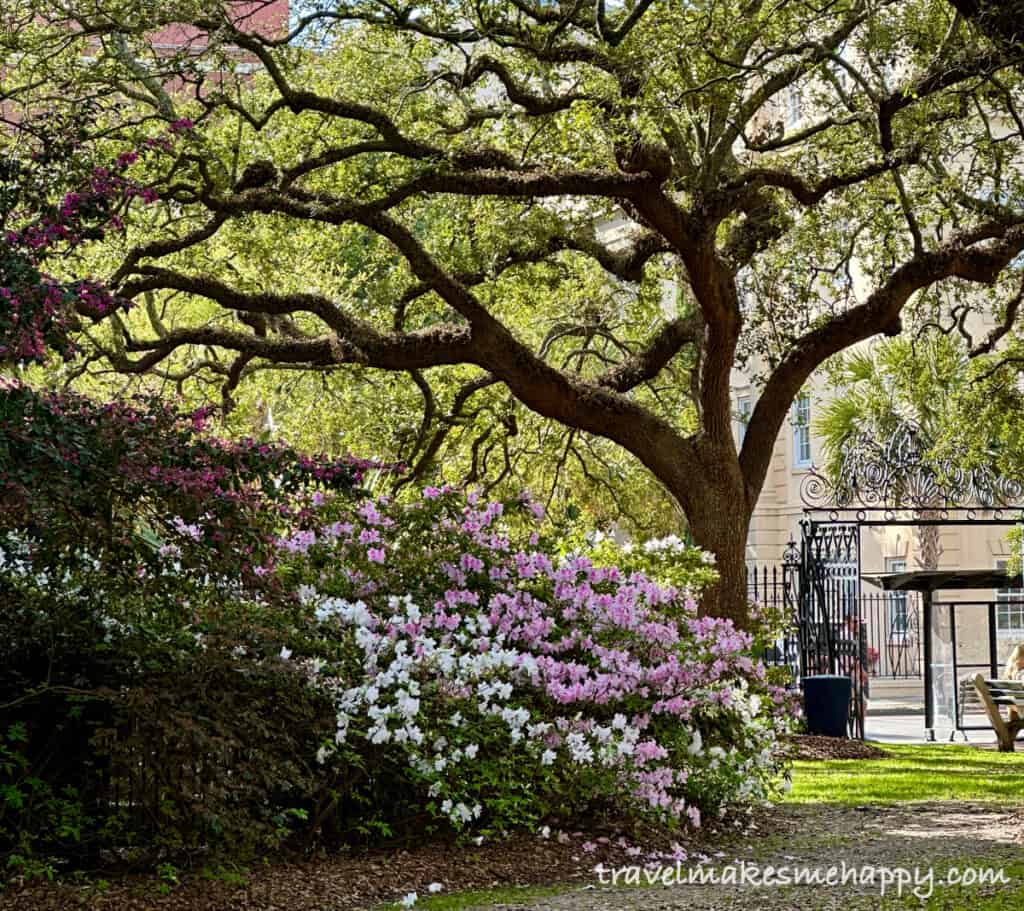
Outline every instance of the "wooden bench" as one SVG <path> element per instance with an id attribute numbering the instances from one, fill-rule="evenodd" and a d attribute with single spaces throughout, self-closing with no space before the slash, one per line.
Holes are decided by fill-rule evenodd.
<path id="1" fill-rule="evenodd" d="M 958 685 L 957 714 L 957 724 L 956 729 L 962 731 L 964 727 L 964 718 L 966 714 L 986 713 L 986 709 L 975 684 L 973 676 L 965 676 L 960 678 Z"/>
<path id="2" fill-rule="evenodd" d="M 1014 752 L 1014 743 L 1017 733 L 1024 725 L 1024 681 L 1015 681 L 992 679 L 986 679 L 979 673 L 974 676 L 974 685 L 990 720 L 997 737 L 999 751 Z M 1001 706 L 1016 709 L 1016 712 L 1008 712 L 1008 718 L 1004 719 L 1000 711 Z"/>

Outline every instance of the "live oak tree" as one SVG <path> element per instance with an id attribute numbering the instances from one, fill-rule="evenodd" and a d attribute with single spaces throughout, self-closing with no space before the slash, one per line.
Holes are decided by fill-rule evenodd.
<path id="1" fill-rule="evenodd" d="M 839 0 L 826 4 L 750 0 L 422 3 L 329 0 L 297 5 L 287 29 L 270 30 L 249 13 L 260 5 L 181 0 L 153 9 L 137 0 L 57 0 L 42 10 L 16 0 L 21 28 L 8 30 L 7 93 L 25 109 L 88 96 L 107 100 L 95 141 L 155 135 L 156 123 L 195 122 L 182 146 L 148 174 L 164 204 L 138 212 L 106 282 L 119 294 L 146 304 L 92 341 L 120 372 L 214 371 L 229 394 L 257 367 L 379 370 L 457 382 L 467 398 L 498 386 L 523 406 L 580 434 L 612 440 L 646 466 L 681 507 L 695 540 L 716 555 L 722 578 L 704 607 L 743 623 L 746 618 L 745 541 L 776 439 L 808 377 L 830 357 L 864 340 L 967 307 L 986 309 L 1006 334 L 1024 240 L 1020 155 L 1024 124 L 1020 47 L 983 31 L 981 19 L 942 0 Z M 760 391 L 740 450 L 735 442 L 729 381 L 736 366 L 754 373 Z M 147 37 L 167 22 L 189 22 L 203 38 L 183 52 Z"/>
<path id="2" fill-rule="evenodd" d="M 949 0 L 961 15 L 971 21 L 980 30 L 995 43 L 1011 51 L 1024 40 L 1024 0 Z"/>

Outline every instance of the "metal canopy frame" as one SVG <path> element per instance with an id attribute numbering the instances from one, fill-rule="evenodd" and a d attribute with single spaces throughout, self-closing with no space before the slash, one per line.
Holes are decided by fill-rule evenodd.
<path id="1" fill-rule="evenodd" d="M 920 593 L 931 593 L 944 590 L 970 590 L 1021 587 L 1021 574 L 1010 575 L 1003 571 L 993 569 L 961 570 L 921 570 L 862 575 L 862 579 L 888 592 L 901 592 L 914 591 Z"/>
<path id="2" fill-rule="evenodd" d="M 992 569 L 972 570 L 923 570 L 900 573 L 888 573 L 861 577 L 886 591 L 916 591 L 922 596 L 923 624 L 925 629 L 924 648 L 925 726 L 929 740 L 934 740 L 935 721 L 933 651 L 932 633 L 935 609 L 948 609 L 952 651 L 954 714 L 958 723 L 960 714 L 958 704 L 960 696 L 956 672 L 958 665 L 956 641 L 956 607 L 987 607 L 989 661 L 981 665 L 965 665 L 971 667 L 985 668 L 993 678 L 997 676 L 995 603 L 987 601 L 934 601 L 934 593 L 952 590 L 969 590 L 1020 587 L 1022 579 L 1021 574 L 1012 575 Z M 955 722 L 954 732 L 965 729 Z"/>

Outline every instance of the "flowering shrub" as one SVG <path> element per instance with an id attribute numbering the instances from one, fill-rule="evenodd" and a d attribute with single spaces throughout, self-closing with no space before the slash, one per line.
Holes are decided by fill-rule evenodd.
<path id="1" fill-rule="evenodd" d="M 723 620 L 699 617 L 694 596 L 714 572 L 702 555 L 670 540 L 626 553 L 627 569 L 610 564 L 596 548 L 563 552 L 537 531 L 541 510 L 526 497 L 502 505 L 448 489 L 429 488 L 411 502 L 367 498 L 362 475 L 388 466 L 300 453 L 270 441 L 226 442 L 208 434 L 206 410 L 185 415 L 157 402 L 103 404 L 5 382 L 0 390 L 0 639 L 6 646 L 0 676 L 0 737 L 6 757 L 0 771 L 0 847 L 11 869 L 26 869 L 42 851 L 95 865 L 100 850 L 140 859 L 203 848 L 248 854 L 293 839 L 351 843 L 445 828 L 481 832 L 579 822 L 599 814 L 691 826 L 735 803 L 770 796 L 781 772 L 774 744 L 793 708 L 750 655 L 752 638 Z M 142 804 L 125 803 L 121 793 L 143 794 Z"/>
<path id="2" fill-rule="evenodd" d="M 269 440 L 226 441 L 207 432 L 208 408 L 185 414 L 154 398 L 102 404 L 72 393 L 46 393 L 0 376 L 0 535 L 6 529 L 30 532 L 39 562 L 64 559 L 66 546 L 87 543 L 91 558 L 110 560 L 137 577 L 143 575 L 168 556 L 180 571 L 206 574 L 214 560 L 220 574 L 238 573 L 242 581 L 251 581 L 281 526 L 301 523 L 312 504 L 326 493 L 355 493 L 366 471 L 390 468 L 363 460 L 306 454 Z"/>
<path id="3" fill-rule="evenodd" d="M 101 284 L 91 279 L 62 280 L 45 272 L 47 260 L 63 259 L 87 242 L 96 241 L 123 227 L 122 216 L 133 199 L 148 204 L 157 201 L 157 192 L 130 176 L 129 171 L 142 155 L 169 153 L 177 136 L 192 125 L 184 120 L 171 125 L 169 134 L 145 141 L 139 150 L 126 150 L 102 165 L 89 162 L 79 142 L 83 124 L 93 112 L 85 110 L 67 122 L 57 122 L 52 115 L 35 124 L 31 151 L 21 159 L 12 155 L 0 160 L 0 361 L 43 363 L 52 350 L 69 360 L 79 351 L 73 335 L 82 317 L 98 320 L 131 306 L 130 301 L 117 297 Z"/>
<path id="4" fill-rule="evenodd" d="M 384 468 L 361 460 L 308 455 L 271 441 L 225 441 L 209 434 L 205 409 L 186 415 L 156 401 L 101 403 L 66 393 L 42 393 L 14 381 L 0 381 L 0 771 L 0 868 L 10 872 L 45 869 L 48 856 L 95 865 L 99 852 L 117 848 L 122 858 L 170 850 L 225 847 L 240 855 L 273 845 L 300 828 L 301 816 L 327 798 L 328 775 L 314 762 L 318 742 L 331 730 L 333 714 L 324 694 L 310 687 L 307 677 L 279 657 L 282 643 L 303 620 L 295 601 L 263 567 L 273 557 L 282 528 L 298 529 L 324 496 L 358 499 L 365 470 Z"/>
<path id="5" fill-rule="evenodd" d="M 597 563 L 603 565 L 614 565 L 624 572 L 639 572 L 663 585 L 674 588 L 696 601 L 705 587 L 718 579 L 714 555 L 687 544 L 677 536 L 673 535 L 636 544 L 631 541 L 618 542 L 611 536 L 601 532 L 573 530 L 560 545 L 560 553 L 582 553 Z"/>
<path id="6" fill-rule="evenodd" d="M 336 646 L 332 653 L 319 640 L 296 646 L 291 660 L 305 661 L 338 704 L 337 733 L 321 750 L 320 759 L 362 768 L 371 782 L 387 778 L 385 817 L 413 806 L 459 829 L 495 829 L 604 812 L 699 825 L 702 812 L 720 812 L 729 803 L 767 798 L 779 773 L 774 737 L 791 712 L 784 690 L 766 685 L 764 669 L 747 655 L 752 639 L 726 621 L 698 616 L 695 602 L 680 590 L 575 554 L 554 559 L 529 524 L 531 503 L 483 503 L 450 490 L 427 489 L 421 502 L 405 505 L 383 498 L 339 511 L 325 506 L 321 524 L 280 539 L 280 572 Z"/>

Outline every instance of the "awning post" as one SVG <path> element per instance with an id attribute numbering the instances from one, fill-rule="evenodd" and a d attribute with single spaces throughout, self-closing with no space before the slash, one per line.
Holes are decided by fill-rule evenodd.
<path id="1" fill-rule="evenodd" d="M 934 728 L 933 670 L 933 659 L 932 636 L 933 632 L 932 617 L 933 610 L 932 593 L 929 589 L 923 589 L 922 594 L 922 601 L 924 636 L 924 659 L 925 671 L 924 690 L 925 720 L 926 734 L 929 741 L 935 741 Z"/>

